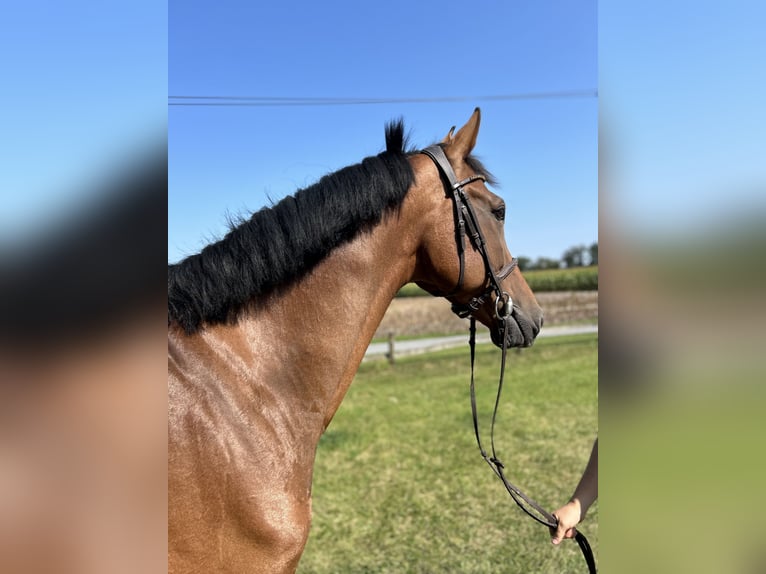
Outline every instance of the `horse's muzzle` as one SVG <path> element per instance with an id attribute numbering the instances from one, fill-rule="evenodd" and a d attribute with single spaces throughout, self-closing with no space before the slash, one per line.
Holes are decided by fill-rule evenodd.
<path id="1" fill-rule="evenodd" d="M 491 330 L 491 338 L 493 343 L 502 349 L 503 343 L 501 332 L 505 330 L 506 347 L 531 347 L 542 326 L 543 322 L 542 315 L 535 321 L 532 320 L 518 308 L 514 308 L 514 311 L 511 316 L 504 320 L 505 325 L 504 329 L 499 322 L 496 327 Z"/>

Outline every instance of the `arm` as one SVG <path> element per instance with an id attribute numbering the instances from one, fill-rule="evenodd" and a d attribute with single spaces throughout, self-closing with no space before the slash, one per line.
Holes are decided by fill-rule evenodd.
<path id="1" fill-rule="evenodd" d="M 552 544 L 558 544 L 563 538 L 573 538 L 576 532 L 575 527 L 585 516 L 588 510 L 598 496 L 598 438 L 594 442 L 590 457 L 581 479 L 569 502 L 553 513 L 559 521 L 557 529 L 551 528 Z"/>

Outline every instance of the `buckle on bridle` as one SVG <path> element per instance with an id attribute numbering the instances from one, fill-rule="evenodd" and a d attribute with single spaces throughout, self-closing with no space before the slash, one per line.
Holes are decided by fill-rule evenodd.
<path id="1" fill-rule="evenodd" d="M 496 318 L 503 320 L 507 318 L 511 315 L 512 311 L 513 302 L 510 296 L 507 292 L 503 291 L 495 298 L 495 314 Z"/>
<path id="2" fill-rule="evenodd" d="M 466 304 L 452 304 L 451 311 L 462 319 L 466 318 L 477 312 L 484 303 L 485 299 L 489 292 L 486 292 L 480 296 L 474 297 Z"/>

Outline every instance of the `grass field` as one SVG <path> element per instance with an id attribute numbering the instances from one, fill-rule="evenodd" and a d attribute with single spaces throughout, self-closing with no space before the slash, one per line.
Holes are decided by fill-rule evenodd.
<path id="1" fill-rule="evenodd" d="M 547 530 L 520 512 L 479 455 L 473 432 L 468 394 L 469 358 L 467 348 L 403 359 L 393 367 L 382 361 L 363 364 L 347 396 L 319 445 L 314 476 L 312 529 L 299 573 L 483 573 L 498 572 L 553 573 L 583 571 L 585 566 L 576 544 L 570 541 L 557 548 L 551 545 Z M 551 511 L 567 500 L 583 469 L 597 431 L 597 335 L 544 339 L 520 353 L 511 351 L 496 435 L 497 454 L 504 460 L 510 480 Z M 488 428 L 499 368 L 499 350 L 488 344 L 477 349 L 477 386 L 479 407 Z M 598 502 L 582 526 L 598 558 Z"/>

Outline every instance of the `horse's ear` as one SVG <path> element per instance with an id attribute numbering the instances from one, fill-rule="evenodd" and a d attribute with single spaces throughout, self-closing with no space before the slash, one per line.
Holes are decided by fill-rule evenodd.
<path id="1" fill-rule="evenodd" d="M 456 126 L 452 126 L 450 130 L 441 143 L 445 144 L 449 144 L 453 138 L 453 134 L 456 128 Z"/>
<path id="2" fill-rule="evenodd" d="M 445 152 L 449 159 L 454 162 L 460 162 L 469 155 L 475 146 L 480 124 L 480 109 L 477 107 L 468 121 L 455 135 L 445 146 Z"/>

